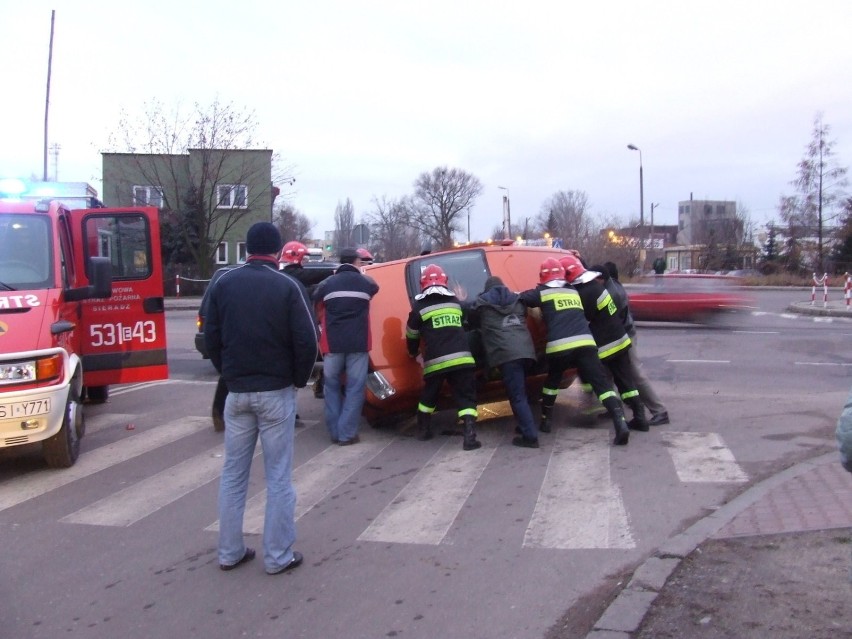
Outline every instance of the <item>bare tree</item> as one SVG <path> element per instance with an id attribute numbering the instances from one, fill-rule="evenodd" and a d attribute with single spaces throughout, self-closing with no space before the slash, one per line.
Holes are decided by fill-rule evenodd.
<path id="1" fill-rule="evenodd" d="M 365 221 L 369 224 L 371 231 L 371 246 L 377 260 L 384 261 L 399 259 L 417 254 L 421 251 L 422 241 L 420 233 L 412 224 L 411 205 L 404 199 L 388 199 L 384 196 L 380 199 L 373 198 L 373 210 L 365 214 Z"/>
<path id="2" fill-rule="evenodd" d="M 279 207 L 274 217 L 274 222 L 280 231 L 284 242 L 295 240 L 296 241 L 305 242 L 311 238 L 311 231 L 316 224 L 299 211 L 291 204 L 287 203 Z"/>
<path id="3" fill-rule="evenodd" d="M 570 190 L 557 192 L 546 201 L 542 205 L 536 220 L 537 225 L 551 233 L 553 237 L 561 239 L 564 247 L 569 248 L 580 247 L 594 234 L 596 229 L 589 213 L 590 206 L 588 196 L 585 192 Z"/>
<path id="4" fill-rule="evenodd" d="M 352 234 L 354 226 L 355 213 L 354 212 L 354 206 L 348 197 L 344 203 L 338 202 L 335 211 L 335 237 L 336 247 L 338 251 L 343 248 L 352 246 Z"/>
<path id="5" fill-rule="evenodd" d="M 160 207 L 167 232 L 175 241 L 182 240 L 182 250 L 194 262 L 201 277 L 208 277 L 212 269 L 213 259 L 221 241 L 242 219 L 261 210 L 272 211 L 272 184 L 278 181 L 292 184 L 293 179 L 284 175 L 290 170 L 270 169 L 280 162 L 275 154 L 265 149 L 252 150 L 257 123 L 253 112 L 244 112 L 215 100 L 208 107 L 196 103 L 188 112 L 179 106 L 170 111 L 156 100 L 145 104 L 143 114 L 134 116 L 124 110 L 116 130 L 109 135 L 108 148 L 114 153 L 127 154 L 121 166 L 126 176 L 111 176 L 114 184 L 146 184 L 159 188 Z M 225 194 L 222 185 L 264 184 L 266 188 L 243 189 L 238 186 Z M 221 206 L 223 196 L 233 201 L 231 206 Z"/>
<path id="6" fill-rule="evenodd" d="M 415 214 L 412 218 L 412 222 L 423 235 L 432 239 L 437 244 L 436 248 L 447 248 L 453 245 L 453 234 L 462 231 L 462 220 L 468 207 L 472 206 L 482 191 L 481 182 L 474 176 L 460 169 L 443 167 L 437 167 L 430 173 L 423 172 L 414 183 L 415 191 L 411 203 Z"/>
<path id="7" fill-rule="evenodd" d="M 795 225 L 805 228 L 815 229 L 818 237 L 815 271 L 822 271 L 824 262 L 823 229 L 827 213 L 833 212 L 838 203 L 842 204 L 843 190 L 847 183 L 846 176 L 847 168 L 839 166 L 833 151 L 834 141 L 829 140 L 830 126 L 822 121 L 822 115 L 817 115 L 814 121 L 811 140 L 807 146 L 805 155 L 798 165 L 798 177 L 790 183 L 796 187 L 797 195 L 792 197 L 784 196 L 779 209 L 782 219 L 791 227 Z M 790 233 L 791 237 L 799 237 L 798 233 Z"/>

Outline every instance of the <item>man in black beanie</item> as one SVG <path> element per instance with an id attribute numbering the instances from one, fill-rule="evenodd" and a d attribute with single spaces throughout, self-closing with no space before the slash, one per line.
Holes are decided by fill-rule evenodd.
<path id="1" fill-rule="evenodd" d="M 273 224 L 265 222 L 254 224 L 247 233 L 248 262 L 224 273 L 211 290 L 204 332 L 210 358 L 229 390 L 225 405 L 225 457 L 219 489 L 219 532 L 218 555 L 220 569 L 227 571 L 253 559 L 256 551 L 245 546 L 242 527 L 251 464 L 258 436 L 262 444 L 267 490 L 267 497 L 263 539 L 264 566 L 268 575 L 280 574 L 300 565 L 304 557 L 292 548 L 296 537 L 294 514 L 296 497 L 291 478 L 297 389 L 306 385 L 317 356 L 317 336 L 314 318 L 304 287 L 278 270 L 278 254 L 282 247 L 281 235 Z"/>

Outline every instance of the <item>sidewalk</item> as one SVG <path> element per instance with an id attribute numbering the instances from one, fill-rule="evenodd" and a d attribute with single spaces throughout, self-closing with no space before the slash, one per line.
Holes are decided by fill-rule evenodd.
<path id="1" fill-rule="evenodd" d="M 585 639 L 739 639 L 743 637 L 770 637 L 774 639 L 852 639 L 852 556 L 852 475 L 842 468 L 836 450 L 799 463 L 760 482 L 665 543 L 634 572 L 629 582 L 605 611 Z M 843 299 L 823 306 L 822 302 L 794 302 L 786 310 L 807 315 L 852 318 Z"/>

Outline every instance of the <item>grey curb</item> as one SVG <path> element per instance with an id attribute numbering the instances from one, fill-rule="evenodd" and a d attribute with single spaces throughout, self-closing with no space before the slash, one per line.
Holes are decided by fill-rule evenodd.
<path id="1" fill-rule="evenodd" d="M 838 453 L 830 452 L 792 466 L 750 487 L 744 492 L 660 546 L 654 555 L 641 564 L 625 587 L 597 621 L 592 631 L 586 635 L 586 639 L 629 639 L 629 634 L 636 631 L 659 593 L 672 573 L 682 560 L 690 554 L 702 543 L 715 534 L 742 512 L 777 487 L 794 478 L 824 464 L 838 461 Z"/>

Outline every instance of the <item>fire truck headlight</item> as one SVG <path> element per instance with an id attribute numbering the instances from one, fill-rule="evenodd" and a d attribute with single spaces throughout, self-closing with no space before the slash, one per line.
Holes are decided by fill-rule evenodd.
<path id="1" fill-rule="evenodd" d="M 35 360 L 0 364 L 0 385 L 7 384 L 17 384 L 36 381 L 37 377 L 36 364 Z"/>

